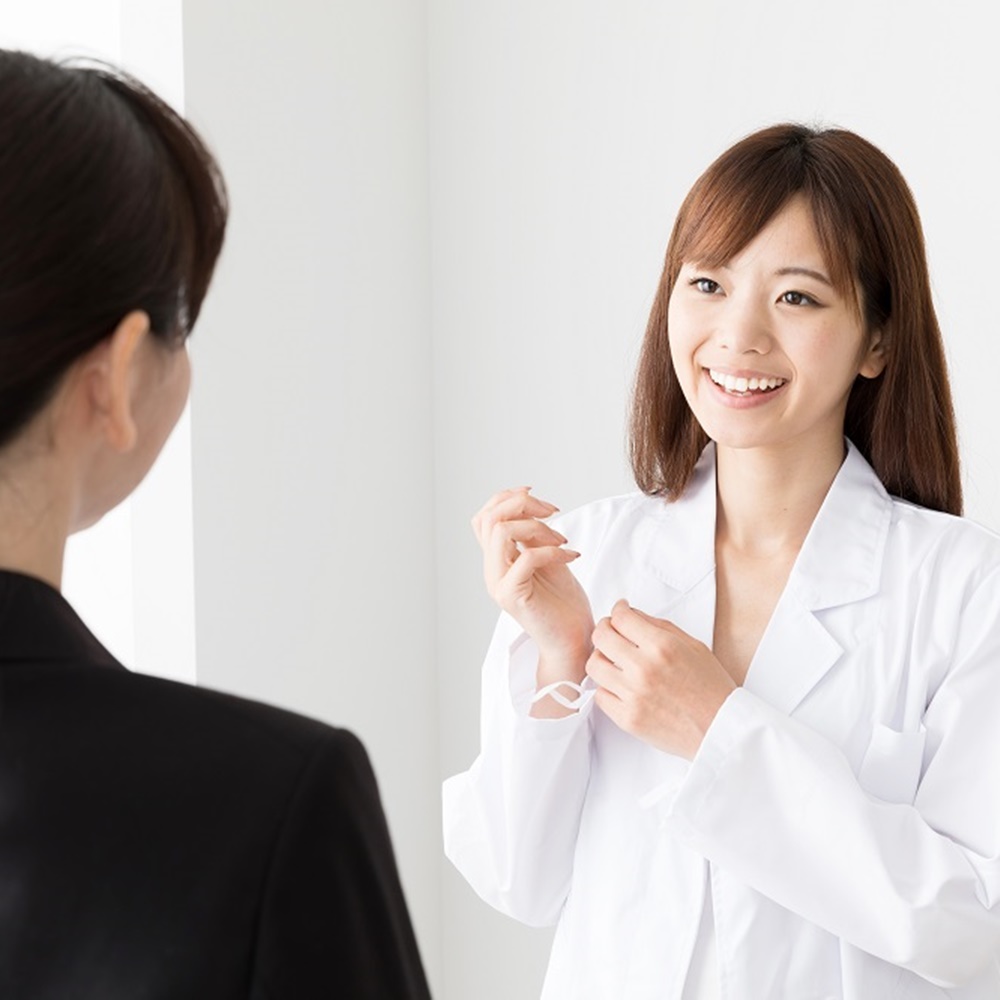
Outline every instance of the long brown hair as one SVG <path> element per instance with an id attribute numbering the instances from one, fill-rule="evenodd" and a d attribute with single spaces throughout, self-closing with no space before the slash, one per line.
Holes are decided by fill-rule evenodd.
<path id="1" fill-rule="evenodd" d="M 962 500 L 956 431 L 943 345 L 931 295 L 923 235 L 913 196 L 897 167 L 876 147 L 847 129 L 816 130 L 797 124 L 780 124 L 749 135 L 721 155 L 696 182 L 679 211 L 667 249 L 664 268 L 647 327 L 636 376 L 631 417 L 630 454 L 635 479 L 643 492 L 675 498 L 683 492 L 708 438 L 690 410 L 673 369 L 668 339 L 667 306 L 682 264 L 693 259 L 711 267 L 727 262 L 751 241 L 796 193 L 808 199 L 832 280 L 840 292 L 858 301 L 867 332 L 880 332 L 887 363 L 880 377 L 855 379 L 847 404 L 845 432 L 873 467 L 889 493 L 923 506 L 961 514 Z"/>

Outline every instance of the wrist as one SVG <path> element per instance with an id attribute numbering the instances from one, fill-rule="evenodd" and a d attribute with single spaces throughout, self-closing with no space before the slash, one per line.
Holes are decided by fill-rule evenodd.
<path id="1" fill-rule="evenodd" d="M 593 647 L 589 646 L 580 649 L 553 651 L 540 650 L 536 673 L 536 689 L 561 680 L 582 683 L 586 675 L 586 664 Z"/>
<path id="2" fill-rule="evenodd" d="M 582 684 L 587 675 L 586 665 L 590 650 L 586 649 L 573 653 L 564 651 L 557 653 L 540 653 L 538 659 L 538 667 L 535 673 L 535 691 L 539 692 L 544 688 L 562 681 L 568 681 L 576 685 Z M 569 715 L 576 715 L 577 708 L 553 697 L 551 693 L 532 703 L 529 714 L 536 719 L 562 719 Z M 572 697 L 572 687 L 556 687 L 563 695 Z"/>

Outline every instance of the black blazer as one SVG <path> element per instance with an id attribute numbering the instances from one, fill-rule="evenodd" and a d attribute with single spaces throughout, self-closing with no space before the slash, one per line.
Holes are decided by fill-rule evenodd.
<path id="1" fill-rule="evenodd" d="M 0 996 L 5 1000 L 296 1000 L 320 998 L 399 1000 L 429 997 L 373 774 L 363 747 L 351 733 L 252 701 L 129 672 L 104 649 L 58 592 L 34 578 L 0 571 Z"/>

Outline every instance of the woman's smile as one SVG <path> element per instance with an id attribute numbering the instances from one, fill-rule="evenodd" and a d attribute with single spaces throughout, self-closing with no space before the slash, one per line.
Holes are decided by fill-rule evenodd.
<path id="1" fill-rule="evenodd" d="M 844 417 L 849 390 L 859 374 L 876 375 L 881 365 L 869 354 L 868 337 L 852 296 L 844 294 L 832 285 L 810 208 L 803 197 L 795 197 L 734 257 L 720 264 L 684 262 L 669 301 L 669 325 L 672 363 L 687 401 L 706 434 L 724 448 L 781 448 L 793 442 L 810 454 L 822 449 L 842 457 Z"/>
<path id="2" fill-rule="evenodd" d="M 789 383 L 787 378 L 746 371 L 726 371 L 712 367 L 703 369 L 704 375 L 709 378 L 726 404 L 739 406 L 765 404 L 780 394 L 780 390 Z"/>

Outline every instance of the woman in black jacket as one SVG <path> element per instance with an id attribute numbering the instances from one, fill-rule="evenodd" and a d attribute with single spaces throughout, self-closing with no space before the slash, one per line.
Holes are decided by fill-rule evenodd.
<path id="1" fill-rule="evenodd" d="M 223 180 L 212 155 L 188 124 L 138 82 L 108 67 L 67 67 L 17 52 L 0 51 L 0 995 L 11 1000 L 270 999 L 429 997 L 371 767 L 359 740 L 344 731 L 257 703 L 128 672 L 101 646 L 59 594 L 66 539 L 122 501 L 145 476 L 185 405 L 190 375 L 186 346 L 222 246 L 227 210 Z"/>

